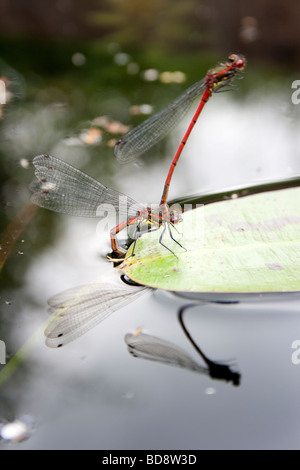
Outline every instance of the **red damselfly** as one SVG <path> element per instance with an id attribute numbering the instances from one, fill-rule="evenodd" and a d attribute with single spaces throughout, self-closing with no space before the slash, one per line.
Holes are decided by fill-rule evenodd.
<path id="1" fill-rule="evenodd" d="M 123 256 L 127 251 L 119 246 L 117 240 L 117 234 L 124 229 L 132 225 L 136 225 L 136 234 L 132 237 L 135 241 L 141 234 L 165 225 L 159 240 L 160 244 L 173 253 L 167 246 L 161 242 L 166 228 L 168 228 L 172 239 L 181 246 L 173 237 L 170 230 L 170 224 L 176 224 L 180 219 L 180 214 L 175 210 L 171 210 L 166 206 L 163 211 L 159 208 L 146 207 L 133 199 L 122 194 L 117 191 L 107 187 L 100 182 L 61 160 L 49 155 L 41 155 L 34 158 L 33 162 L 36 179 L 31 183 L 30 188 L 33 193 L 31 199 L 34 204 L 53 211 L 70 215 L 88 217 L 99 217 L 99 213 L 103 208 L 106 212 L 123 216 L 125 220 L 111 230 L 110 235 L 113 253 L 118 256 Z"/>
<path id="2" fill-rule="evenodd" d="M 127 251 L 119 246 L 117 240 L 117 234 L 124 229 L 132 225 L 136 226 L 136 238 L 143 233 L 164 226 L 158 242 L 173 254 L 172 250 L 162 243 L 162 238 L 167 228 L 172 239 L 180 246 L 179 242 L 173 238 L 170 228 L 170 224 L 174 225 L 180 221 L 180 213 L 176 210 L 170 211 L 167 205 L 168 191 L 173 173 L 184 146 L 205 104 L 213 93 L 228 85 L 237 72 L 241 71 L 245 65 L 245 59 L 242 55 L 231 54 L 225 64 L 221 64 L 208 72 L 205 78 L 191 87 L 169 106 L 153 116 L 121 138 L 117 143 L 115 152 L 119 161 L 125 162 L 130 161 L 163 138 L 178 122 L 185 114 L 196 96 L 204 90 L 199 106 L 180 144 L 173 160 L 166 179 L 161 199 L 160 205 L 154 209 L 144 206 L 116 191 L 111 189 L 68 164 L 49 155 L 41 155 L 34 158 L 33 162 L 37 179 L 32 183 L 31 188 L 33 192 L 32 201 L 39 206 L 55 211 L 72 215 L 91 217 L 97 217 L 97 210 L 102 204 L 109 205 L 114 212 L 126 216 L 126 220 L 117 225 L 110 233 L 112 250 L 116 256 L 123 256 Z M 126 204 L 119 203 L 126 198 Z"/>
<path id="3" fill-rule="evenodd" d="M 182 120 L 188 111 L 196 97 L 202 94 L 200 103 L 187 132 L 183 140 L 186 141 L 205 104 L 208 100 L 213 92 L 221 91 L 219 90 L 229 84 L 239 71 L 245 67 L 246 61 L 242 55 L 235 54 L 231 54 L 226 63 L 221 63 L 217 66 L 209 71 L 204 78 L 194 84 L 185 91 L 167 107 L 159 111 L 123 136 L 117 142 L 114 149 L 117 160 L 121 163 L 127 163 L 132 161 L 156 144 L 175 128 L 178 123 Z"/>
<path id="4" fill-rule="evenodd" d="M 214 92 L 220 91 L 221 88 L 228 84 L 236 74 L 238 72 L 244 69 L 245 65 L 245 59 L 242 55 L 231 54 L 228 59 L 225 66 L 221 64 L 208 72 L 204 81 L 205 90 L 201 98 L 201 100 L 184 136 L 173 159 L 166 179 L 160 204 L 162 205 L 166 204 L 171 180 L 174 170 L 184 147 L 197 120 L 204 106 Z M 184 93 L 187 94 L 189 90 Z"/>

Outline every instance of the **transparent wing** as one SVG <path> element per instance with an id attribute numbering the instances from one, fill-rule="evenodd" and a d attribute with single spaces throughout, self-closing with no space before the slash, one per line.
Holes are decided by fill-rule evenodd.
<path id="1" fill-rule="evenodd" d="M 52 297 L 47 301 L 50 306 L 49 311 L 51 314 L 50 321 L 45 331 L 46 341 L 46 345 L 52 348 L 60 347 L 69 343 L 87 332 L 105 319 L 112 313 L 120 309 L 151 289 L 141 286 L 135 286 L 123 285 L 120 280 L 120 285 L 113 285 L 112 282 L 98 282 L 69 289 Z"/>
<path id="2" fill-rule="evenodd" d="M 134 160 L 165 137 L 183 118 L 186 114 L 195 98 L 205 89 L 205 79 L 202 79 L 190 87 L 167 107 L 159 111 L 123 136 L 117 142 L 114 149 L 117 160 L 121 163 L 127 163 Z"/>
<path id="3" fill-rule="evenodd" d="M 207 368 L 199 365 L 182 349 L 176 345 L 160 338 L 139 332 L 136 334 L 127 334 L 125 337 L 125 341 L 127 345 L 129 352 L 136 357 L 164 363 L 170 365 L 176 366 L 203 373 L 208 373 Z"/>
<path id="4" fill-rule="evenodd" d="M 34 158 L 33 163 L 35 170 L 36 179 L 31 183 L 30 188 L 33 193 L 31 199 L 33 203 L 41 207 L 57 212 L 76 216 L 97 217 L 97 209 L 103 203 L 108 212 L 110 207 L 112 212 L 131 216 L 135 216 L 138 206 L 140 210 L 144 207 L 132 199 L 114 190 L 107 187 L 98 181 L 63 161 L 49 155 L 41 155 Z"/>

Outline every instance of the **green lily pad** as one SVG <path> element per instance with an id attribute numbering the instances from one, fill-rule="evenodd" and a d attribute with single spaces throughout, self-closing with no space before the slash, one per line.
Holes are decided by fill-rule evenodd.
<path id="1" fill-rule="evenodd" d="M 186 251 L 177 244 L 165 233 L 163 242 L 174 254 L 159 244 L 160 230 L 143 235 L 136 243 L 134 256 L 131 256 L 132 247 L 128 252 L 125 260 L 120 267 L 127 276 L 139 284 L 172 291 L 213 293 L 288 292 L 300 291 L 300 187 L 267 192 L 205 205 L 184 213 L 183 220 L 177 227 L 182 236 L 172 228 L 172 233 Z"/>

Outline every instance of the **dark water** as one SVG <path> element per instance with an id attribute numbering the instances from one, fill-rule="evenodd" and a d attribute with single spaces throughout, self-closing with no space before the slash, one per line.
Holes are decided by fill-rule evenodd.
<path id="1" fill-rule="evenodd" d="M 141 449 L 288 448 L 298 448 L 299 418 L 298 395 L 300 383 L 299 366 L 292 363 L 292 343 L 299 338 L 299 295 L 287 297 L 225 305 L 205 304 L 184 311 L 184 323 L 194 340 L 209 359 L 227 364 L 240 375 L 239 387 L 228 381 L 212 378 L 205 373 L 206 365 L 186 337 L 180 325 L 176 312 L 186 301 L 171 297 L 162 292 L 147 292 L 132 304 L 115 313 L 90 332 L 64 348 L 54 350 L 46 347 L 41 333 L 32 337 L 45 319 L 44 302 L 50 290 L 44 281 L 52 274 L 35 268 L 23 289 L 14 297 L 11 293 L 12 304 L 5 309 L 17 312 L 9 344 L 17 348 L 30 338 L 22 363 L 2 388 L 1 414 L 8 419 L 14 416 L 30 415 L 35 420 L 29 439 L 17 444 L 1 442 L 2 449 L 19 448 L 23 449 L 56 448 Z M 128 352 L 125 342 L 125 335 L 139 328 L 143 328 L 143 332 L 182 349 L 199 366 L 199 370 L 190 370 L 185 362 L 184 367 L 134 357 Z M 61 284 L 58 274 L 55 284 Z M 34 300 L 35 306 L 29 305 Z"/>
<path id="2" fill-rule="evenodd" d="M 44 213 L 40 211 L 19 238 L 2 272 L 1 311 L 1 340 L 5 341 L 9 360 L 19 351 L 20 363 L 13 362 L 15 368 L 0 368 L 0 419 L 2 423 L 27 415 L 32 419 L 28 439 L 18 443 L 0 441 L 1 449 L 167 449 L 196 449 L 299 448 L 300 416 L 299 401 L 300 367 L 297 363 L 297 342 L 300 338 L 300 300 L 298 295 L 255 296 L 234 304 L 219 304 L 207 302 L 186 310 L 183 315 L 185 326 L 201 350 L 210 360 L 224 363 L 240 375 L 240 385 L 211 377 L 207 372 L 207 365 L 187 338 L 178 320 L 178 309 L 191 301 L 167 293 L 148 290 L 136 300 L 108 317 L 105 321 L 72 343 L 59 349 L 45 347 L 43 331 L 47 318 L 47 298 L 65 289 L 93 282 L 108 282 L 119 274 L 104 257 L 109 250 L 109 232 L 97 232 L 97 222 Z M 181 196 L 299 175 L 299 111 L 290 101 L 290 88 L 284 87 L 275 93 L 248 93 L 239 101 L 228 94 L 214 97 L 198 130 L 193 134 L 175 174 L 169 197 Z M 10 205 L 3 208 L 3 228 L 29 197 L 27 186 L 32 177 L 32 168 L 24 169 L 19 164 L 21 158 L 31 159 L 36 153 L 49 152 L 87 171 L 93 176 L 140 201 L 158 202 L 170 161 L 155 158 L 140 164 L 120 167 L 115 161 L 111 149 L 103 150 L 102 158 L 98 157 L 99 149 L 72 145 L 64 140 L 71 126 L 68 106 L 38 104 L 13 109 L 2 124 L 2 165 L 9 175 L 3 184 L 3 194 Z M 146 359 L 133 357 L 128 351 L 125 337 L 140 328 L 161 345 L 165 341 L 172 343 L 172 348 L 181 348 L 189 357 L 182 360 L 182 351 L 177 352 L 181 366 L 175 363 L 174 354 Z M 173 155 L 177 140 L 176 132 L 168 142 L 164 155 Z"/>

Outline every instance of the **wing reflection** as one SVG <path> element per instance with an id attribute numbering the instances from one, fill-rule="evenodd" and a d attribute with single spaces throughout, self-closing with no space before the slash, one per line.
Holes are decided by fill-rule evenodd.
<path id="1" fill-rule="evenodd" d="M 184 368 L 196 372 L 209 375 L 214 379 L 218 379 L 233 383 L 233 385 L 238 386 L 240 382 L 240 374 L 237 372 L 232 370 L 229 364 L 218 363 L 211 360 L 197 347 L 197 351 L 199 352 L 207 367 L 200 365 L 189 356 L 184 350 L 173 343 L 157 337 L 143 333 L 142 330 L 139 330 L 132 334 L 126 334 L 125 339 L 129 352 L 135 357 L 163 363 L 169 365 Z"/>
<path id="2" fill-rule="evenodd" d="M 51 315 L 49 323 L 45 331 L 46 341 L 46 345 L 52 348 L 56 348 L 61 347 L 79 337 L 101 322 L 112 313 L 120 309 L 150 289 L 142 286 L 130 285 L 120 282 L 115 284 L 111 281 L 106 282 L 97 282 L 69 289 L 58 294 L 52 297 L 48 300 L 49 308 Z"/>

